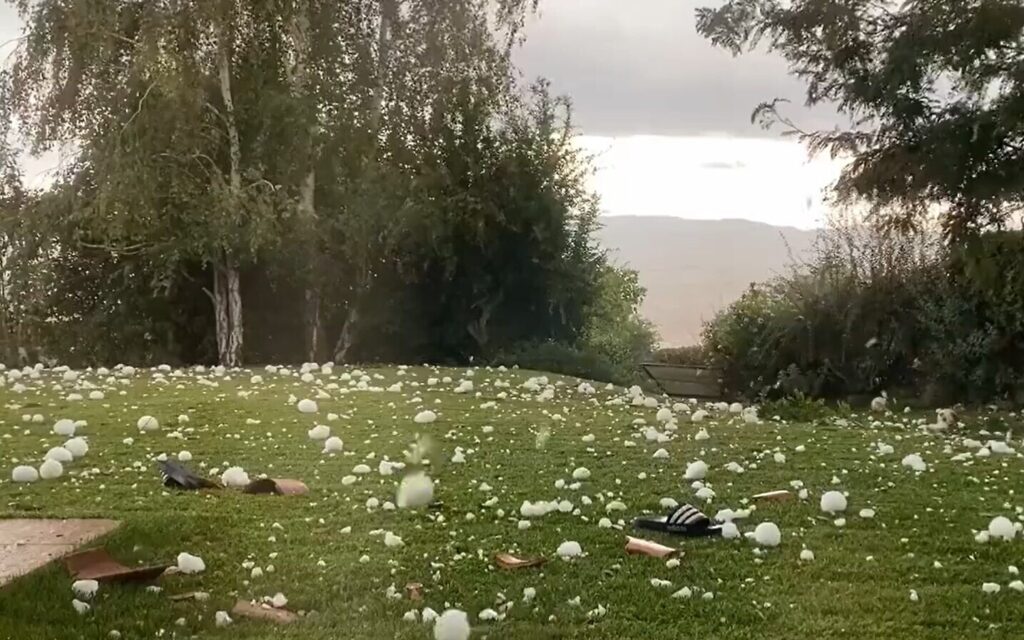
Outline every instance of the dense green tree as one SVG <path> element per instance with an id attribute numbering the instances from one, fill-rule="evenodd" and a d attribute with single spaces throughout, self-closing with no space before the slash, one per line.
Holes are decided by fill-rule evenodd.
<path id="1" fill-rule="evenodd" d="M 878 223 L 905 228 L 937 212 L 947 233 L 955 238 L 1011 222 L 1024 204 L 1024 30 L 1024 4 L 1018 0 L 918 0 L 903 2 L 868 0 L 730 0 L 719 7 L 697 10 L 697 30 L 716 44 L 738 54 L 764 44 L 787 59 L 791 73 L 807 83 L 806 104 L 834 107 L 851 120 L 848 127 L 824 131 L 804 131 L 781 112 L 779 100 L 763 103 L 754 114 L 766 124 L 779 122 L 808 141 L 812 149 L 852 158 L 835 189 L 840 202 L 867 202 Z"/>

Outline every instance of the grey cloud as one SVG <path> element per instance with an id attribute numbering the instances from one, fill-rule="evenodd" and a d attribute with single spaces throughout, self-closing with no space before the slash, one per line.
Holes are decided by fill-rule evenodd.
<path id="1" fill-rule="evenodd" d="M 526 79 L 542 76 L 550 80 L 556 92 L 568 94 L 574 101 L 577 122 L 585 133 L 593 135 L 624 135 L 628 134 L 778 136 L 778 132 L 766 132 L 750 122 L 751 113 L 758 103 L 778 97 L 793 101 L 786 113 L 804 128 L 830 128 L 840 121 L 836 113 L 824 108 L 809 110 L 803 107 L 803 84 L 787 75 L 785 62 L 779 56 L 757 53 L 734 58 L 727 52 L 713 47 L 695 32 L 694 9 L 716 0 L 541 0 L 540 13 L 527 26 L 525 44 L 516 53 L 516 61 Z"/>

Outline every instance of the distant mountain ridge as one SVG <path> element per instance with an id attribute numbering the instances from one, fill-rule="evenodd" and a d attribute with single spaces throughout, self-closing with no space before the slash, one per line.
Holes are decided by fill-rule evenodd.
<path id="1" fill-rule="evenodd" d="M 699 343 L 703 323 L 741 296 L 751 283 L 763 281 L 782 273 L 797 259 L 807 256 L 818 232 L 735 219 L 721 220 L 692 220 L 674 217 L 634 216 L 607 216 L 602 218 L 603 227 L 598 234 L 598 241 L 608 250 L 614 263 L 629 266 L 638 271 L 640 282 L 648 291 L 641 313 L 655 324 L 665 346 L 681 346 Z"/>

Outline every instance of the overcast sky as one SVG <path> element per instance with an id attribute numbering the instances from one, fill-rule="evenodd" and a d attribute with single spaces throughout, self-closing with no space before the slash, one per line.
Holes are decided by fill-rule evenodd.
<path id="1" fill-rule="evenodd" d="M 592 184 L 601 195 L 605 212 L 617 215 L 671 215 L 690 218 L 743 218 L 806 228 L 816 226 L 822 218 L 821 190 L 836 177 L 840 164 L 824 159 L 810 160 L 797 142 L 750 124 L 750 113 L 759 102 L 777 97 L 788 98 L 795 104 L 789 113 L 804 128 L 830 127 L 837 119 L 824 109 L 812 112 L 802 108 L 802 85 L 787 75 L 785 63 L 779 57 L 757 54 L 736 58 L 711 46 L 695 32 L 694 9 L 705 4 L 720 4 L 722 0 L 541 0 L 540 13 L 528 22 L 526 42 L 515 58 L 526 79 L 545 76 L 557 91 L 573 98 L 581 146 L 596 154 L 597 171 Z M 20 26 L 7 3 L 0 5 L 0 43 L 16 36 Z M 37 182 L 53 160 L 27 163 L 29 178 Z"/>

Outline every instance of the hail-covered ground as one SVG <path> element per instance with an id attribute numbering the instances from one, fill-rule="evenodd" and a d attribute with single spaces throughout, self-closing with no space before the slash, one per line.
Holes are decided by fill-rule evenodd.
<path id="1" fill-rule="evenodd" d="M 681 638 L 1024 638 L 1024 534 L 1024 462 L 1010 433 L 1021 422 L 1014 413 L 985 410 L 954 421 L 948 414 L 922 419 L 875 402 L 875 410 L 815 424 L 787 424 L 739 406 L 707 406 L 519 370 L 410 368 L 356 369 L 305 366 L 241 371 L 148 369 L 2 371 L 0 427 L 0 517 L 104 517 L 124 523 L 104 544 L 125 565 L 169 563 L 176 567 L 153 588 L 74 582 L 57 563 L 0 589 L 0 638 L 392 638 L 456 640 L 560 638 L 674 640 Z M 300 479 L 310 487 L 308 496 L 281 497 L 242 494 L 237 488 L 189 493 L 163 487 L 155 464 L 165 457 L 232 488 L 262 476 Z M 724 524 L 725 539 L 683 539 L 633 532 L 634 517 L 662 512 L 689 502 Z M 283 628 L 229 614 L 237 598 L 297 612 L 300 620 Z M 626 554 L 629 533 L 677 547 L 680 554 L 666 559 Z M 547 558 L 545 566 L 508 571 L 495 567 L 495 553 Z M 756 503 L 751 496 L 773 490 L 790 490 L 790 501 Z"/>

